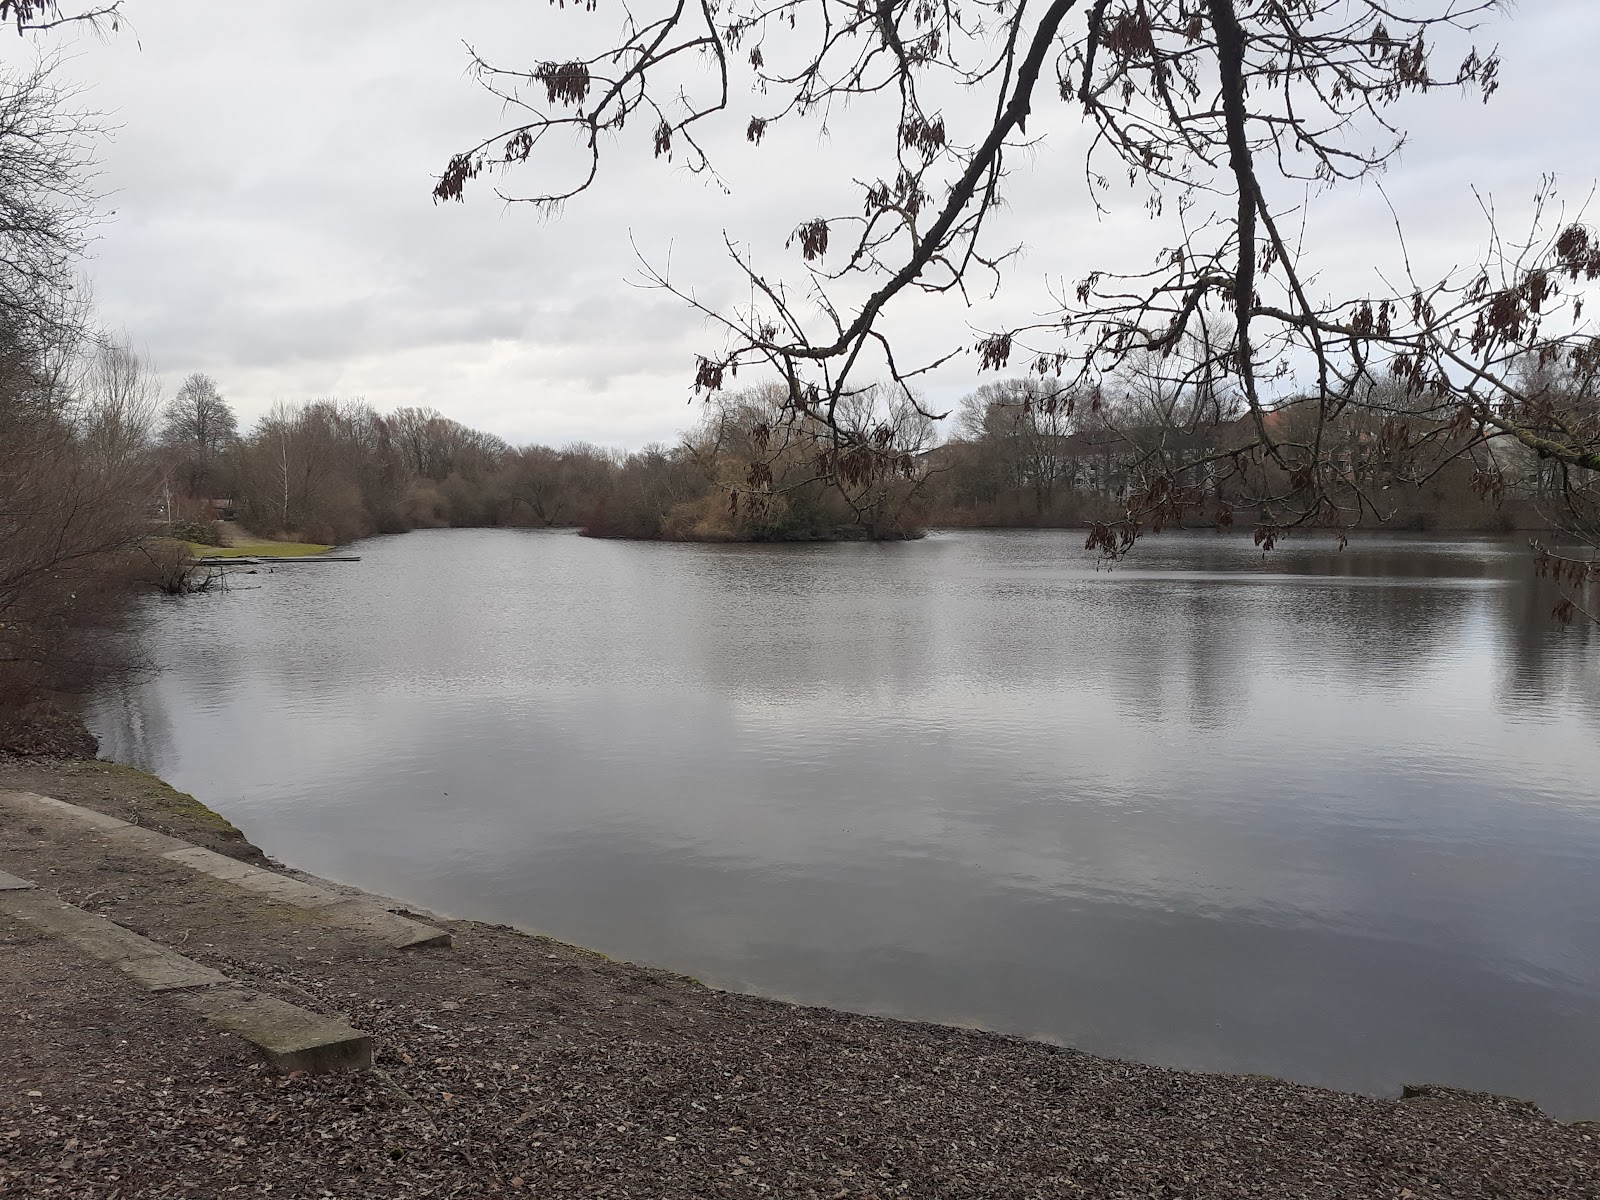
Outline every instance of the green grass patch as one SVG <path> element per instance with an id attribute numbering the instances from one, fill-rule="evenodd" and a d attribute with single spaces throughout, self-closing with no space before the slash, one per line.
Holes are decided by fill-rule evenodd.
<path id="1" fill-rule="evenodd" d="M 282 557 L 303 557 L 323 554 L 331 550 L 333 546 L 316 544 L 291 542 L 255 542 L 226 547 L 215 547 L 188 543 L 188 548 L 196 558 L 273 556 Z"/>

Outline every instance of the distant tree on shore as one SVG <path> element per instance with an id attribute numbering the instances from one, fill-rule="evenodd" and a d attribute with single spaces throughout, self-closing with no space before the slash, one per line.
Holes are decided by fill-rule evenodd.
<path id="1" fill-rule="evenodd" d="M 163 409 L 160 433 L 160 444 L 172 454 L 173 475 L 182 494 L 189 497 L 209 497 L 217 490 L 216 468 L 219 461 L 238 436 L 238 419 L 212 378 L 202 373 L 191 373 Z"/>

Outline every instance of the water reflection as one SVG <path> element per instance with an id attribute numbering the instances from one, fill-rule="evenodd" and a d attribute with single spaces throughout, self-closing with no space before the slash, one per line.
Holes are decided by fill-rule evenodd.
<path id="1" fill-rule="evenodd" d="M 103 698 L 94 721 L 111 754 L 150 766 L 222 810 L 282 859 L 448 911 L 523 925 L 721 983 L 816 1002 L 1003 1028 L 1166 1063 L 1271 1073 L 1373 1091 L 1424 1078 L 1532 1096 L 1558 1112 L 1600 1116 L 1600 812 L 1593 795 L 1599 701 L 1592 631 L 1557 627 L 1516 541 L 1358 540 L 1346 552 L 1294 544 L 1265 558 L 1242 538 L 1166 536 L 1111 572 L 1084 562 L 1073 534 L 961 534 L 895 547 L 678 546 L 593 542 L 562 534 L 440 531 L 364 543 L 362 564 L 258 575 L 259 589 L 152 608 L 162 674 Z"/>

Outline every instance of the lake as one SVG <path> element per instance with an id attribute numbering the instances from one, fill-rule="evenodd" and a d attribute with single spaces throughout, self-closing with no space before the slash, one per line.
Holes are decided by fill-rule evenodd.
<path id="1" fill-rule="evenodd" d="M 1359 538 L 1341 553 L 1328 540 L 1292 540 L 1264 556 L 1245 535 L 1177 534 L 1147 539 L 1124 565 L 1098 570 L 1075 532 L 959 532 L 896 545 L 738 546 L 606 542 L 557 531 L 425 531 L 358 543 L 362 561 L 236 576 L 228 594 L 150 601 L 149 652 L 163 669 L 98 697 L 90 718 L 106 756 L 147 767 L 217 809 L 281 861 L 453 915 L 513 924 L 722 986 L 822 1005 L 1003 1030 L 1166 1065 L 1256 1073 L 1382 1094 L 1424 1080 L 1528 1097 L 1558 1116 L 1600 1118 L 1600 637 L 1556 624 L 1524 539 Z"/>

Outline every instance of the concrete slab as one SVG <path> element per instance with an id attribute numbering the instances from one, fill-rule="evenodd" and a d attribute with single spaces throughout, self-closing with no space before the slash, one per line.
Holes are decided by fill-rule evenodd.
<path id="1" fill-rule="evenodd" d="M 129 826 L 130 822 L 88 808 L 34 793 L 18 791 L 0 791 L 0 805 L 32 815 L 68 819 L 93 828 L 111 830 Z"/>
<path id="2" fill-rule="evenodd" d="M 448 932 L 394 913 L 361 899 L 346 899 L 342 903 L 322 909 L 321 913 L 329 919 L 363 934 L 368 940 L 400 950 L 449 947 L 452 941 Z"/>
<path id="3" fill-rule="evenodd" d="M 157 831 L 129 824 L 121 827 L 104 831 L 104 835 L 108 840 L 125 844 L 150 853 L 163 854 L 183 848 L 188 843 Z"/>
<path id="4" fill-rule="evenodd" d="M 0 892 L 0 910 L 28 925 L 57 937 L 85 953 L 119 968 L 153 993 L 214 985 L 227 982 L 226 977 L 105 918 L 67 904 L 56 897 L 37 890 Z"/>
<path id="5" fill-rule="evenodd" d="M 346 895 L 268 870 L 252 866 L 216 852 L 175 840 L 176 848 L 162 852 L 161 857 L 230 883 L 241 888 L 296 907 L 315 908 L 338 904 L 351 899 Z"/>
<path id="6" fill-rule="evenodd" d="M 180 842 L 178 848 L 161 853 L 162 857 L 230 882 L 237 882 L 260 869 L 232 858 L 198 846 Z"/>
<path id="7" fill-rule="evenodd" d="M 165 952 L 159 955 L 126 958 L 114 964 L 151 992 L 183 991 L 227 983 L 227 977 L 216 971 L 172 952 Z"/>
<path id="8" fill-rule="evenodd" d="M 57 937 L 85 953 L 121 969 L 151 992 L 180 992 L 180 1000 L 211 1022 L 253 1043 L 278 1070 L 318 1073 L 367 1069 L 373 1064 L 373 1038 L 339 1020 L 303 1009 L 274 997 L 238 988 L 227 977 L 106 919 L 66 903 L 52 895 L 35 890 L 0 890 L 0 912 Z"/>
<path id="9" fill-rule="evenodd" d="M 184 996 L 184 1003 L 219 1026 L 254 1044 L 272 1065 L 281 1070 L 320 1073 L 369 1069 L 372 1065 L 373 1047 L 372 1037 L 336 1019 L 316 1014 L 268 995 L 235 988 L 224 988 Z"/>
<path id="10" fill-rule="evenodd" d="M 332 922 L 350 929 L 366 939 L 396 949 L 415 949 L 450 946 L 451 938 L 447 931 L 392 913 L 364 897 L 352 896 L 274 872 L 249 866 L 204 848 L 188 846 L 164 853 L 162 857 L 214 876 L 267 899 L 320 913 Z"/>
<path id="11" fill-rule="evenodd" d="M 29 890 L 34 889 L 35 885 L 31 882 L 16 876 L 0 870 L 0 891 Z"/>
<path id="12" fill-rule="evenodd" d="M 270 899 L 297 907 L 315 909 L 337 906 L 350 900 L 349 896 L 274 872 L 259 869 L 233 881 L 237 886 Z"/>
<path id="13" fill-rule="evenodd" d="M 135 847 L 229 883 L 270 900 L 313 911 L 326 912 L 330 920 L 379 945 L 408 950 L 451 945 L 449 932 L 391 913 L 369 899 L 353 896 L 248 864 L 216 852 L 83 807 L 33 793 L 0 790 L 0 805 L 33 815 L 63 818 L 103 832 L 110 840 Z"/>

